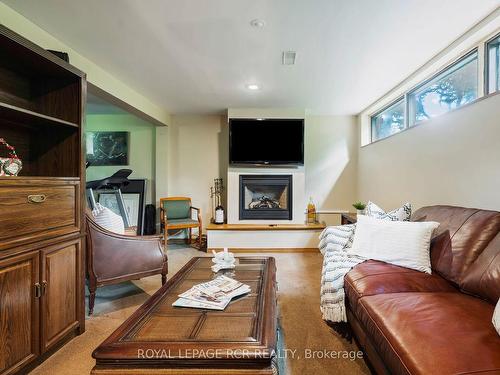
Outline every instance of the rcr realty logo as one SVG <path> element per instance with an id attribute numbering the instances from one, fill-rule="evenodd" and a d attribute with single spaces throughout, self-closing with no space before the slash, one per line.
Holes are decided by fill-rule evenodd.
<path id="1" fill-rule="evenodd" d="M 258 349 L 251 350 L 245 349 L 239 349 L 235 350 L 227 349 L 186 349 L 182 350 L 156 349 L 149 348 L 147 349 L 137 349 L 137 359 L 140 359 L 237 359 L 270 358 L 274 357 L 288 359 L 337 359 L 354 361 L 354 360 L 363 358 L 363 353 L 360 351 L 340 351 L 321 349 L 323 350 L 311 349 L 307 348 L 300 352 L 296 349 L 282 349 L 278 350 Z"/>

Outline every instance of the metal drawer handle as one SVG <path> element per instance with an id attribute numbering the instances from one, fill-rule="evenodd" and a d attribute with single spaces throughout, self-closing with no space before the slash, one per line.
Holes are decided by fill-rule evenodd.
<path id="1" fill-rule="evenodd" d="M 43 194 L 39 194 L 35 195 L 29 195 L 28 198 L 28 202 L 31 203 L 37 204 L 42 203 L 46 201 L 46 196 Z"/>
<path id="2" fill-rule="evenodd" d="M 35 298 L 40 298 L 42 295 L 41 289 L 41 285 L 39 283 L 35 283 L 34 287 L 35 291 Z"/>

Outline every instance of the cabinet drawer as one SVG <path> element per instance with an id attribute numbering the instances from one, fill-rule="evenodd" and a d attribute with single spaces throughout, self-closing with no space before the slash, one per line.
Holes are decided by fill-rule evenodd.
<path id="1" fill-rule="evenodd" d="M 39 181 L 21 182 L 13 180 L 12 182 L 3 180 L 0 184 L 0 249 L 11 247 L 20 244 L 78 231 L 80 226 L 78 198 L 79 194 L 79 181 L 74 181 Z"/>

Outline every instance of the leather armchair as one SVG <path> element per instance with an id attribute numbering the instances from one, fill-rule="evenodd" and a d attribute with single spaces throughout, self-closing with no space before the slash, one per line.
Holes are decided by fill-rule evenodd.
<path id="1" fill-rule="evenodd" d="M 94 307 L 96 289 L 101 286 L 119 283 L 153 275 L 161 274 L 162 284 L 165 284 L 167 275 L 167 257 L 163 250 L 161 242 L 162 236 L 136 236 L 122 235 L 108 231 L 93 221 L 92 213 L 86 212 L 87 236 L 86 246 L 87 256 L 86 274 L 90 293 L 89 300 L 89 314 L 92 315 Z"/>

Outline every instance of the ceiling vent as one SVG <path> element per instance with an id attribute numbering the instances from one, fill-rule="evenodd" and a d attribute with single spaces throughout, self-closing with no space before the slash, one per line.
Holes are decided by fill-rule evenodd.
<path id="1" fill-rule="evenodd" d="M 282 65 L 295 65 L 296 56 L 296 52 L 294 51 L 284 51 L 282 54 Z"/>

